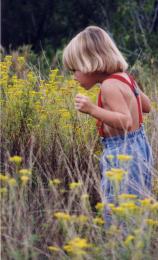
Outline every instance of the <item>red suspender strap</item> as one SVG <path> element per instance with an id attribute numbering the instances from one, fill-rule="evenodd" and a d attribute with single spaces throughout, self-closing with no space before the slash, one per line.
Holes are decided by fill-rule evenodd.
<path id="1" fill-rule="evenodd" d="M 131 75 L 126 72 L 126 73 L 128 76 L 131 82 L 131 84 L 123 77 L 119 75 L 112 75 L 106 78 L 106 79 L 111 78 L 117 79 L 128 85 L 134 93 L 136 97 L 138 106 L 139 120 L 139 124 L 140 126 L 143 121 L 141 106 L 140 101 L 139 93 L 137 89 L 137 87 L 135 81 Z"/>
<path id="2" fill-rule="evenodd" d="M 101 107 L 102 107 L 101 94 L 101 90 L 100 90 L 98 98 L 98 106 Z"/>
<path id="3" fill-rule="evenodd" d="M 141 110 L 140 96 L 137 88 L 138 88 L 135 81 L 132 76 L 127 73 L 127 75 L 128 75 L 132 85 L 133 85 L 134 93 L 136 97 L 138 106 L 139 118 L 139 124 L 140 126 L 143 122 L 142 109 Z"/>
<path id="4" fill-rule="evenodd" d="M 105 78 L 107 79 L 111 79 L 109 78 L 117 79 L 128 85 L 134 93 L 136 97 L 138 106 L 139 120 L 139 124 L 140 126 L 143 121 L 141 106 L 140 101 L 139 92 L 137 91 L 137 87 L 135 82 L 133 78 L 133 77 L 126 72 L 126 73 L 128 76 L 131 82 L 131 85 L 128 80 L 127 80 L 123 77 L 119 75 L 111 75 L 108 77 Z M 97 125 L 99 132 L 100 136 L 104 136 L 103 123 L 101 121 L 97 120 Z M 98 98 L 98 106 L 101 107 L 102 107 L 101 94 L 101 90 L 100 90 Z"/>
<path id="5" fill-rule="evenodd" d="M 99 120 L 98 119 L 96 123 L 99 133 L 100 136 L 104 136 L 103 123 L 103 122 Z M 100 90 L 98 98 L 98 106 L 101 107 L 102 107 L 101 94 L 101 90 Z"/>

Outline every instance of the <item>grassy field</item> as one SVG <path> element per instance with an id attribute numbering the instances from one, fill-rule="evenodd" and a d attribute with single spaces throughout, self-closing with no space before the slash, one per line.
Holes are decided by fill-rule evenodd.
<path id="1" fill-rule="evenodd" d="M 152 197 L 140 201 L 136 197 L 125 194 L 118 196 L 119 205 L 117 207 L 113 204 L 108 205 L 112 211 L 113 223 L 109 229 L 105 229 L 105 223 L 102 214 L 105 206 L 102 201 L 103 197 L 100 187 L 99 157 L 102 151 L 95 125 L 95 121 L 87 115 L 74 111 L 74 98 L 77 93 L 88 95 L 95 102 L 99 90 L 97 86 L 87 93 L 70 76 L 66 76 L 57 69 L 50 70 L 49 76 L 44 78 L 40 71 L 30 66 L 23 56 L 4 56 L 1 65 L 1 161 L 1 173 L 0 177 L 1 185 L 1 249 L 2 259 L 43 259 L 69 259 L 126 260 L 130 259 L 137 260 L 157 259 L 158 249 L 158 160 L 158 140 L 157 136 L 158 130 L 158 83 L 156 67 L 151 59 L 149 67 L 144 66 L 138 61 L 134 68 L 139 72 L 139 79 L 144 89 L 151 99 L 152 103 L 152 110 L 150 114 L 143 117 L 146 131 L 153 150 L 155 165 L 153 171 Z M 119 224 L 122 219 L 127 224 L 126 233 Z M 135 203 L 139 202 L 139 206 Z"/>

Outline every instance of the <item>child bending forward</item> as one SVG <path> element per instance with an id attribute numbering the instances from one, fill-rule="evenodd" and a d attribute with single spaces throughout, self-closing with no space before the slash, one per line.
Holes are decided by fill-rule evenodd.
<path id="1" fill-rule="evenodd" d="M 88 97 L 78 94 L 75 98 L 75 108 L 81 112 L 86 113 L 97 119 L 97 126 L 103 146 L 103 151 L 100 162 L 101 173 L 102 173 L 101 187 L 104 194 L 105 201 L 110 202 L 115 202 L 115 194 L 114 182 L 110 179 L 115 171 L 117 178 L 122 174 L 123 178 L 119 182 L 118 194 L 124 193 L 137 195 L 139 199 L 151 196 L 151 170 L 153 163 L 152 151 L 145 133 L 143 123 L 142 113 L 149 113 L 151 109 L 150 100 L 141 90 L 134 79 L 127 71 L 128 65 L 125 59 L 108 34 L 101 28 L 94 26 L 89 26 L 74 37 L 66 47 L 63 54 L 63 60 L 64 66 L 74 73 L 74 77 L 81 85 L 84 89 L 88 90 L 92 88 L 96 83 L 100 83 L 100 91 L 98 97 L 98 105 L 93 104 Z M 129 172 L 127 174 L 121 170 L 122 167 Z M 123 162 L 121 159 L 127 159 L 127 162 Z M 122 155 L 126 155 L 124 158 Z"/>

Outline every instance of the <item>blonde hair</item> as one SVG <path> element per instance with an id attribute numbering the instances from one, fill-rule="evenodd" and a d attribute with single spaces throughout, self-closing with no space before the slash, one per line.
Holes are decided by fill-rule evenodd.
<path id="1" fill-rule="evenodd" d="M 104 72 L 111 74 L 117 72 L 122 72 L 128 69 L 128 65 L 125 59 L 114 43 L 110 36 L 104 30 L 99 27 L 95 26 L 89 26 L 74 37 L 65 48 L 63 54 L 63 61 L 64 67 L 72 71 L 76 70 L 80 71 L 84 73 L 89 73 L 97 71 Z"/>

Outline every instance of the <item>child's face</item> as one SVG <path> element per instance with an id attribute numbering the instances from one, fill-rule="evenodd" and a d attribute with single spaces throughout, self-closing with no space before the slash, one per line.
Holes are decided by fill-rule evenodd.
<path id="1" fill-rule="evenodd" d="M 86 73 L 86 74 L 79 71 L 75 71 L 74 74 L 74 79 L 80 83 L 82 87 L 88 90 L 89 89 L 94 85 L 96 84 L 96 80 L 93 73 Z"/>

